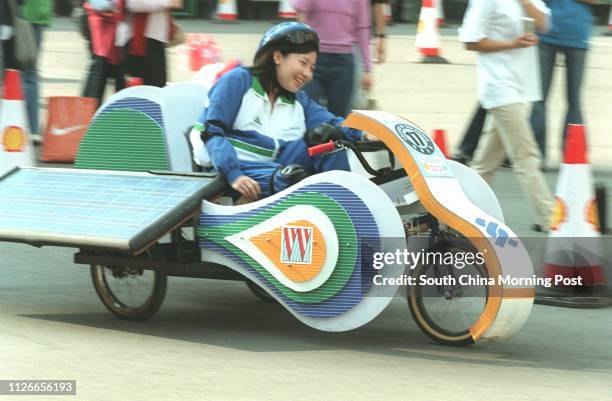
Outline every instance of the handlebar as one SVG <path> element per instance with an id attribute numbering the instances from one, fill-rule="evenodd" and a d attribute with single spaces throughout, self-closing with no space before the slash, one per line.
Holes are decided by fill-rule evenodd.
<path id="1" fill-rule="evenodd" d="M 335 149 L 336 145 L 331 139 L 329 142 L 318 145 L 313 146 L 309 148 L 308 149 L 308 156 L 313 157 L 320 154 L 329 152 Z"/>
<path id="2" fill-rule="evenodd" d="M 379 141 L 371 141 L 353 143 L 353 142 L 345 140 L 339 140 L 335 141 L 331 140 L 330 141 L 322 144 L 313 146 L 308 148 L 308 153 L 311 158 L 317 155 L 330 152 L 337 148 L 351 149 L 366 171 L 373 176 L 380 176 L 392 171 L 392 168 L 386 167 L 376 170 L 371 167 L 363 155 L 361 151 L 376 151 L 386 149 L 390 155 L 390 160 L 392 163 L 392 154 L 383 142 Z"/>

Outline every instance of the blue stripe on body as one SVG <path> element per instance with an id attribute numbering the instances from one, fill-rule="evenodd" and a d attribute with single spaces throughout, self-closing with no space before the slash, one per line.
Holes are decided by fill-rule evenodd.
<path id="1" fill-rule="evenodd" d="M 129 108 L 144 113 L 156 122 L 164 129 L 164 125 L 161 107 L 159 104 L 145 98 L 129 97 L 127 98 L 123 98 L 108 105 L 102 110 L 98 116 L 98 118 L 103 115 L 103 114 L 112 110 Z"/>
<path id="2" fill-rule="evenodd" d="M 230 251 L 207 240 L 200 240 L 200 247 L 212 249 L 230 258 L 238 263 L 246 270 L 258 278 L 293 310 L 305 316 L 324 318 L 335 317 L 349 310 L 360 302 L 371 286 L 371 281 L 363 280 L 361 262 L 363 256 L 366 261 L 371 254 L 380 250 L 380 237 L 375 220 L 367 207 L 354 193 L 343 187 L 329 183 L 320 183 L 306 186 L 282 198 L 271 204 L 256 210 L 227 216 L 212 216 L 201 214 L 200 225 L 211 225 L 228 224 L 257 214 L 277 204 L 288 197 L 298 193 L 311 192 L 319 192 L 324 194 L 342 205 L 353 223 L 356 231 L 357 239 L 369 238 L 376 239 L 368 243 L 373 246 L 368 255 L 362 255 L 360 240 L 357 244 L 357 258 L 355 267 L 351 276 L 343 289 L 326 301 L 314 304 L 301 304 L 290 299 L 272 285 L 259 273 Z M 370 274 L 371 268 L 363 274 Z"/>

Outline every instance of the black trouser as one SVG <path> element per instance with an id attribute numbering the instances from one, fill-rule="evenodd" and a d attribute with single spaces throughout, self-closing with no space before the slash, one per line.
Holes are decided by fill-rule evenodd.
<path id="1" fill-rule="evenodd" d="M 466 131 L 465 132 L 461 143 L 459 149 L 463 154 L 465 156 L 472 158 L 477 147 L 484 127 L 487 112 L 479 103 L 475 112 Z"/>
<path id="2" fill-rule="evenodd" d="M 83 91 L 83 96 L 86 97 L 96 98 L 98 101 L 98 105 L 101 105 L 103 98 L 108 78 L 114 78 L 115 84 L 115 92 L 124 89 L 126 85 L 122 66 L 110 64 L 106 58 L 101 56 L 92 55 L 92 59 L 90 65 L 88 74 Z"/>
<path id="3" fill-rule="evenodd" d="M 162 87 L 166 86 L 167 79 L 165 49 L 165 43 L 153 39 L 147 38 L 146 49 L 146 56 L 134 56 L 129 54 L 129 42 L 126 48 L 125 70 L 132 76 L 142 78 L 144 85 Z"/>
<path id="4" fill-rule="evenodd" d="M 19 69 L 15 58 L 14 37 L 11 37 L 10 39 L 2 41 L 3 51 L 3 62 L 2 69 Z"/>

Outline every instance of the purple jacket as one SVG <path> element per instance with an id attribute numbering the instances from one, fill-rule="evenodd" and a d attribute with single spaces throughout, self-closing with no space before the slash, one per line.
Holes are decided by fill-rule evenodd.
<path id="1" fill-rule="evenodd" d="M 293 4 L 296 10 L 304 16 L 304 21 L 318 32 L 320 39 L 320 51 L 324 53 L 336 53 L 344 54 L 353 52 L 353 45 L 358 42 L 361 52 L 364 71 L 369 72 L 371 68 L 370 51 L 371 21 L 370 0 L 294 0 Z"/>

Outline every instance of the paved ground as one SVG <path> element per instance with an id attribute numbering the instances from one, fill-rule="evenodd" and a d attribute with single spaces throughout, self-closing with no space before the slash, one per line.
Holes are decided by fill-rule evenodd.
<path id="1" fill-rule="evenodd" d="M 435 345 L 420 333 L 410 316 L 404 300 L 398 299 L 379 317 L 364 327 L 348 333 L 328 334 L 308 329 L 282 309 L 258 300 L 242 284 L 188 279 L 170 279 L 167 299 L 158 317 L 147 323 L 137 324 L 114 319 L 97 299 L 86 267 L 72 264 L 72 249 L 49 247 L 39 249 L 20 244 L 0 244 L 0 379 L 77 379 L 78 397 L 37 397 L 32 399 L 99 401 L 103 400 L 325 400 L 608 400 L 612 399 L 612 309 L 582 310 L 535 306 L 527 324 L 516 337 L 501 343 L 483 343 L 463 350 Z M 407 61 L 414 59 L 413 40 L 401 25 L 390 39 L 390 61 L 376 69 L 376 95 L 383 109 L 408 116 L 426 129 L 446 128 L 451 142 L 456 141 L 475 103 L 473 56 L 460 48 L 453 37 L 443 38 L 444 52 L 454 63 L 447 66 L 425 66 Z M 612 187 L 612 152 L 610 110 L 612 39 L 597 38 L 588 69 L 585 99 L 596 179 Z M 46 38 L 42 69 L 45 96 L 78 94 L 87 59 L 83 43 L 75 33 L 66 30 L 67 22 L 61 19 Z M 207 22 L 189 22 L 190 31 L 214 29 L 227 57 L 248 60 L 265 24 L 214 25 Z M 521 236 L 538 236 L 528 230 L 533 216 L 510 171 L 502 170 L 494 186 L 509 224 Z M 172 50 L 173 81 L 187 78 L 181 53 Z M 556 86 L 551 111 L 551 123 L 561 121 L 560 86 Z M 550 184 L 554 186 L 556 171 L 546 173 Z M 612 273 L 607 265 L 606 278 L 611 283 Z M 540 254 L 533 255 L 538 269 Z M 229 30 L 240 30 L 241 34 L 228 34 Z"/>

